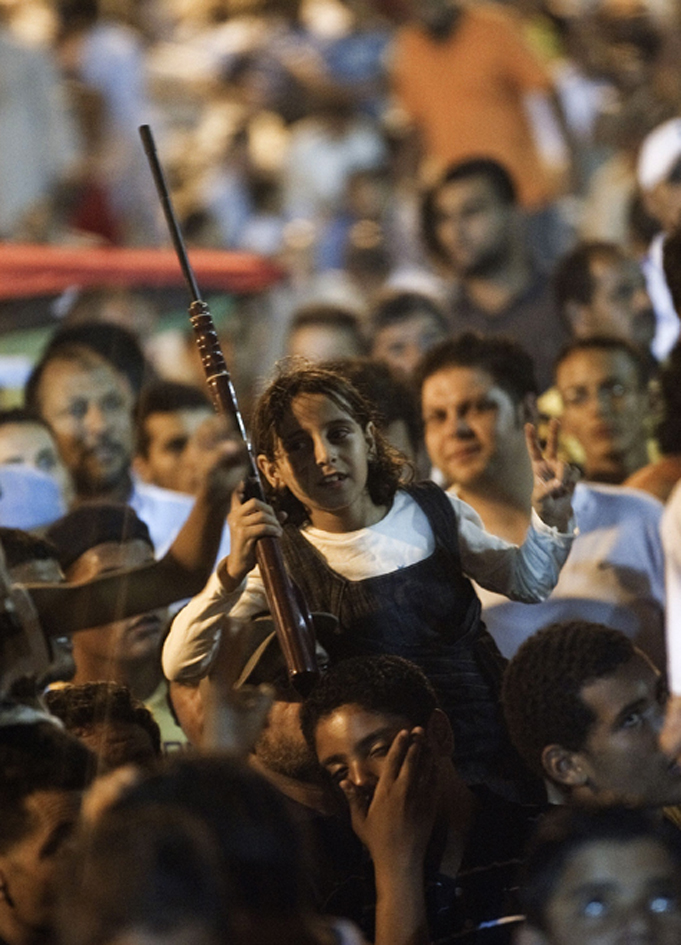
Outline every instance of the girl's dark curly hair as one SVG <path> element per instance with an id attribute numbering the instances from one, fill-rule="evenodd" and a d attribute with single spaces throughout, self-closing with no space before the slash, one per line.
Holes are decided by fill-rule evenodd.
<path id="1" fill-rule="evenodd" d="M 372 406 L 357 390 L 348 379 L 337 372 L 313 365 L 285 364 L 275 378 L 259 398 L 254 409 L 252 433 L 255 452 L 272 462 L 276 461 L 283 421 L 290 412 L 293 400 L 300 394 L 321 394 L 328 397 L 341 409 L 346 412 L 365 430 L 369 422 L 374 424 L 375 454 L 368 461 L 367 489 L 372 502 L 378 506 L 391 504 L 400 482 L 410 478 L 410 467 L 406 458 L 390 445 L 378 428 L 376 412 Z M 287 490 L 279 493 L 265 480 L 264 485 L 267 497 L 275 509 L 286 512 L 290 523 L 300 525 L 309 517 L 302 503 Z"/>

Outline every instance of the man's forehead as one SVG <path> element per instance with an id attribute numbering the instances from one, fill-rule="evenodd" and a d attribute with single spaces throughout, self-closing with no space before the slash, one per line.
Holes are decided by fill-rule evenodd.
<path id="1" fill-rule="evenodd" d="M 69 386 L 86 388 L 95 382 L 99 385 L 125 389 L 133 396 L 132 390 L 128 378 L 109 361 L 93 352 L 84 350 L 70 355 L 58 355 L 47 363 L 40 381 L 40 391 L 44 394 L 44 387 L 54 385 L 62 385 L 66 382 Z"/>
<path id="2" fill-rule="evenodd" d="M 445 213 L 472 199 L 483 199 L 492 203 L 501 203 L 492 185 L 483 175 L 454 180 L 443 184 L 436 195 L 435 200 L 437 210 L 441 213 Z"/>
<path id="3" fill-rule="evenodd" d="M 499 386 L 491 374 L 481 366 L 470 366 L 450 365 L 437 370 L 424 381 L 422 389 L 422 400 L 425 402 L 439 399 L 456 400 L 487 394 L 493 390 L 501 395 L 509 396 L 504 389 Z"/>
<path id="4" fill-rule="evenodd" d="M 608 379 L 627 381 L 638 374 L 636 366 L 627 351 L 621 348 L 609 349 L 588 348 L 581 350 L 576 350 L 567 356 L 557 368 L 556 375 L 556 382 L 559 388 L 575 383 L 602 381 L 606 375 Z"/>
<path id="5" fill-rule="evenodd" d="M 661 674 L 641 651 L 636 650 L 628 661 L 621 664 L 608 674 L 586 683 L 580 691 L 580 698 L 596 715 L 600 721 L 614 720 L 618 713 L 637 700 L 649 697 L 654 694 L 660 682 Z"/>
<path id="6" fill-rule="evenodd" d="M 321 718 L 317 726 L 316 732 L 317 740 L 321 736 L 325 738 L 332 738 L 350 748 L 374 734 L 388 730 L 398 730 L 403 727 L 410 727 L 412 723 L 405 717 L 391 712 L 369 709 L 355 703 L 347 703 L 336 708 L 331 712 Z"/>

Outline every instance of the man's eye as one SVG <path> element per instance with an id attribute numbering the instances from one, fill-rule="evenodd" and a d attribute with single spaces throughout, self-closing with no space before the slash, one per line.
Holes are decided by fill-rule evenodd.
<path id="1" fill-rule="evenodd" d="M 583 914 L 589 918 L 602 918 L 607 912 L 607 907 L 605 903 L 602 899 L 594 898 L 586 902 L 583 908 Z"/>
<path id="2" fill-rule="evenodd" d="M 351 431 L 346 428 L 337 428 L 328 433 L 331 440 L 336 442 L 345 440 L 349 436 Z"/>
<path id="3" fill-rule="evenodd" d="M 123 400 L 121 396 L 117 394 L 110 394 L 103 399 L 102 404 L 102 408 L 103 410 L 112 412 L 121 409 L 123 405 Z"/>
<path id="4" fill-rule="evenodd" d="M 36 463 L 36 467 L 41 470 L 48 472 L 51 472 L 56 466 L 56 457 L 50 453 L 40 453 L 37 458 Z"/>
<path id="5" fill-rule="evenodd" d="M 87 414 L 88 406 L 86 401 L 75 401 L 69 405 L 67 413 L 75 419 L 82 419 Z"/>
<path id="6" fill-rule="evenodd" d="M 437 412 L 435 413 L 430 413 L 424 417 L 424 424 L 433 426 L 434 425 L 439 425 L 445 422 L 446 418 L 446 414 L 443 412 Z"/>
<path id="7" fill-rule="evenodd" d="M 373 747 L 370 752 L 370 757 L 383 757 L 389 752 L 390 745 L 386 743 L 379 743 Z"/>
<path id="8" fill-rule="evenodd" d="M 638 711 L 630 713 L 623 721 L 621 726 L 624 728 L 631 728 L 640 725 L 643 719 L 643 713 Z"/>
<path id="9" fill-rule="evenodd" d="M 675 896 L 669 895 L 659 895 L 654 897 L 649 901 L 648 908 L 650 912 L 658 914 L 665 913 L 676 912 L 678 908 L 678 903 Z"/>
<path id="10" fill-rule="evenodd" d="M 339 785 L 343 780 L 347 779 L 348 771 L 346 767 L 343 767 L 331 770 L 327 769 L 327 773 L 328 773 L 331 779 L 334 784 Z"/>

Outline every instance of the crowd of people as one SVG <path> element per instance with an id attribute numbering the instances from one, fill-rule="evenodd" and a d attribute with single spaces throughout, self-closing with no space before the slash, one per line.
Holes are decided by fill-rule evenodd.
<path id="1" fill-rule="evenodd" d="M 135 287 L 70 289 L 51 306 L 57 318 L 23 385 L 0 409 L 0 945 L 446 945 L 600 945 L 681 943 L 681 254 L 681 20 L 674 4 L 411 0 L 0 0 L 0 240 L 34 245 L 160 246 L 165 239 L 136 127 L 153 124 L 187 245 L 256 253 L 277 260 L 281 277 L 265 294 L 210 299 L 251 443 L 244 442 L 238 417 L 214 411 L 192 335 L 163 307 L 163 295 Z"/>

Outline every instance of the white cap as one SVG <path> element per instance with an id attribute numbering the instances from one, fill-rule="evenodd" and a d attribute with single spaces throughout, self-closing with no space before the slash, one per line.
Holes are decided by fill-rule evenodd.
<path id="1" fill-rule="evenodd" d="M 644 140 L 639 152 L 637 168 L 637 177 L 640 188 L 644 191 L 649 191 L 665 180 L 681 156 L 681 118 L 674 118 L 663 123 L 650 132 Z"/>

